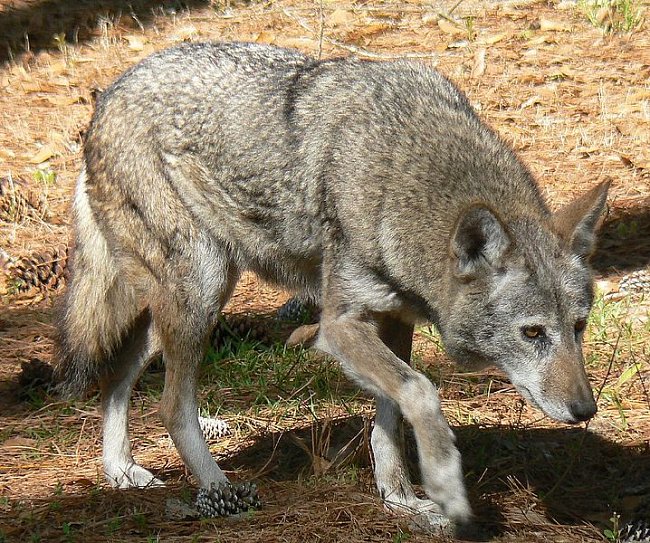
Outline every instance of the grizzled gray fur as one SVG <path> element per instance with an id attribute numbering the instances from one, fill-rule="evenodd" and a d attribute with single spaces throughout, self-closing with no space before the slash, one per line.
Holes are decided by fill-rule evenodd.
<path id="1" fill-rule="evenodd" d="M 443 76 L 426 65 L 404 61 L 370 62 L 352 58 L 318 61 L 293 51 L 258 44 L 187 44 L 155 54 L 127 71 L 100 98 L 85 143 L 84 163 L 74 202 L 76 245 L 73 274 L 61 315 L 61 372 L 67 394 L 78 394 L 99 382 L 104 414 L 104 470 L 112 485 L 122 487 L 163 484 L 133 460 L 128 434 L 128 404 L 133 385 L 151 358 L 162 351 L 167 373 L 159 412 L 181 456 L 204 489 L 228 481 L 211 456 L 199 428 L 195 395 L 197 372 L 212 325 L 228 299 L 241 272 L 251 269 L 262 278 L 311 299 L 322 308 L 320 323 L 306 329 L 315 347 L 337 358 L 346 372 L 377 398 L 377 415 L 372 437 L 377 487 L 390 510 L 411 514 L 430 528 L 442 531 L 469 524 L 471 515 L 454 437 L 442 413 L 436 387 L 409 366 L 414 323 L 427 320 L 438 326 L 449 354 L 461 363 L 499 365 L 528 400 L 557 420 L 572 423 L 590 418 L 597 411 L 582 360 L 582 333 L 592 300 L 592 279 L 587 263 L 606 198 L 607 186 L 602 184 L 557 213 L 550 212 L 529 170 L 474 112 L 465 96 Z M 402 417 L 414 427 L 426 499 L 415 496 L 401 452 Z"/>

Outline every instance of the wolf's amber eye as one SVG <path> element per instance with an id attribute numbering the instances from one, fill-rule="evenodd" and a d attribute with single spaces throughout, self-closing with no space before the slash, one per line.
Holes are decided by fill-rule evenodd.
<path id="1" fill-rule="evenodd" d="M 586 321 L 583 319 L 576 321 L 574 328 L 576 334 L 578 334 L 584 331 L 586 327 Z"/>
<path id="2" fill-rule="evenodd" d="M 527 326 L 522 328 L 522 332 L 525 337 L 529 339 L 542 339 L 546 337 L 545 329 L 541 326 Z"/>

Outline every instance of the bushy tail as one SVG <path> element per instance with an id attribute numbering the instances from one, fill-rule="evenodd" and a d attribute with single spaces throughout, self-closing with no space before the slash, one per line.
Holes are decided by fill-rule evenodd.
<path id="1" fill-rule="evenodd" d="M 113 353 L 118 347 L 125 333 L 136 317 L 138 308 L 134 290 L 120 274 L 106 241 L 91 211 L 86 191 L 86 174 L 82 171 L 78 181 L 74 203 L 75 235 L 75 246 L 71 261 L 71 275 L 62 305 L 59 309 L 57 378 L 60 393 L 66 397 L 77 397 L 85 394 L 110 368 L 110 360 Z"/>

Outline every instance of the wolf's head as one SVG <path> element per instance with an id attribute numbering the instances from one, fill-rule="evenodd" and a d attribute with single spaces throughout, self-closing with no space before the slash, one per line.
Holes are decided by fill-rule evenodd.
<path id="1" fill-rule="evenodd" d="M 549 218 L 525 216 L 506 224 L 496 211 L 479 204 L 471 207 L 460 216 L 450 241 L 452 298 L 450 314 L 444 317 L 441 328 L 447 350 L 456 360 L 497 366 L 503 369 L 523 396 L 554 419 L 569 423 L 587 420 L 596 413 L 596 406 L 583 363 L 582 342 L 586 322 L 593 298 L 593 288 L 588 259 L 595 247 L 595 233 L 604 211 L 609 183 L 603 183 Z"/>

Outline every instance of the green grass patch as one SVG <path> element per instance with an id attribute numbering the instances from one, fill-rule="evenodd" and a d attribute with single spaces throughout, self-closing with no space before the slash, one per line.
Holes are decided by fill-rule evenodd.
<path id="1" fill-rule="evenodd" d="M 634 0 L 579 0 L 578 5 L 580 9 L 585 15 L 591 24 L 608 32 L 630 32 L 635 30 L 640 27 L 644 20 L 642 7 Z"/>
<path id="2" fill-rule="evenodd" d="M 302 348 L 288 348 L 281 343 L 268 346 L 256 341 L 247 339 L 239 340 L 226 340 L 218 349 L 211 348 L 204 361 L 201 382 L 206 392 L 206 399 L 212 413 L 240 408 L 256 407 L 276 407 L 281 404 L 294 403 L 335 402 L 355 399 L 358 391 L 343 374 L 338 363 L 330 358 Z"/>

